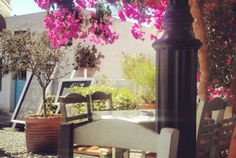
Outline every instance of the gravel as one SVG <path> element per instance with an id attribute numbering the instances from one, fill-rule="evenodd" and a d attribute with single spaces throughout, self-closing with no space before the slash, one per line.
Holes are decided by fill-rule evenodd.
<path id="1" fill-rule="evenodd" d="M 3 158 L 55 158 L 58 156 L 52 155 L 42 155 L 34 154 L 27 152 L 25 141 L 25 133 L 23 132 L 16 131 L 9 128 L 5 128 L 0 130 L 0 157 Z"/>

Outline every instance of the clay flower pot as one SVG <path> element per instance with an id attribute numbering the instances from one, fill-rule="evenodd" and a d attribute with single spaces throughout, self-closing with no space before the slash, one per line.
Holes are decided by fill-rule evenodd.
<path id="1" fill-rule="evenodd" d="M 79 67 L 78 70 L 79 76 L 82 77 L 86 77 L 85 74 L 87 70 L 87 77 L 93 77 L 96 72 L 96 68 L 85 68 Z"/>
<path id="2" fill-rule="evenodd" d="M 154 103 L 150 103 L 148 104 L 141 104 L 137 106 L 137 109 L 156 109 L 156 105 Z"/>
<path id="3" fill-rule="evenodd" d="M 38 115 L 31 115 L 26 117 L 25 129 L 26 137 L 26 144 L 28 152 L 37 153 L 46 153 L 57 154 L 58 150 L 59 139 L 60 133 L 61 116 L 59 115 L 52 116 L 46 117 L 41 117 Z"/>

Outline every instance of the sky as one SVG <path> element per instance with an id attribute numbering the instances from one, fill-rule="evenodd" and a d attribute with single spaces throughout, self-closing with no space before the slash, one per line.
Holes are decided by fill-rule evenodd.
<path id="1" fill-rule="evenodd" d="M 46 10 L 43 10 L 40 8 L 38 6 L 34 1 L 35 0 L 11 0 L 12 13 L 11 14 L 12 16 L 17 15 L 31 14 L 32 13 L 43 12 Z M 115 14 L 115 16 L 113 15 L 114 18 L 118 18 Z M 126 21 L 133 22 L 132 20 L 128 20 Z M 143 24 L 146 26 L 149 26 L 147 25 Z"/>
<path id="2" fill-rule="evenodd" d="M 37 12 L 41 12 L 45 10 L 40 9 L 34 1 L 35 0 L 11 0 L 12 14 L 13 15 L 21 15 L 33 13 Z"/>

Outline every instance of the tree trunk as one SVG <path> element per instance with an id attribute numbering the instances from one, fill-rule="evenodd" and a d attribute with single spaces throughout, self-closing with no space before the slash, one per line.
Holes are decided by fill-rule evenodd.
<path id="1" fill-rule="evenodd" d="M 42 90 L 43 88 L 43 106 L 44 116 L 47 117 L 47 113 L 46 100 L 46 88 L 43 87 Z"/>
<path id="2" fill-rule="evenodd" d="M 208 55 L 207 50 L 208 52 L 207 40 L 206 36 L 206 32 L 203 20 L 203 2 L 202 2 L 198 0 L 190 0 L 190 3 L 191 13 L 195 20 L 194 19 L 193 26 L 193 30 L 196 38 L 200 40 L 202 43 L 202 45 L 198 51 L 198 59 L 200 71 L 200 82 L 198 90 L 198 94 L 201 101 L 207 101 L 208 91 L 207 93 L 208 77 Z"/>

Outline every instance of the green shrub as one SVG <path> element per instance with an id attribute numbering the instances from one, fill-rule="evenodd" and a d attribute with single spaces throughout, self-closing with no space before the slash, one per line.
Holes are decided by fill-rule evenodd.
<path id="1" fill-rule="evenodd" d="M 121 88 L 123 89 L 118 89 L 116 90 L 116 94 L 112 94 L 114 95 L 113 100 L 113 108 L 119 110 L 132 110 L 136 108 L 137 104 L 137 100 L 136 96 L 131 93 L 127 88 Z"/>
<path id="2" fill-rule="evenodd" d="M 46 107 L 47 111 L 46 109 L 47 116 L 49 116 L 54 115 L 57 109 L 57 105 L 53 104 L 55 102 L 55 98 L 57 98 L 53 95 L 51 96 L 47 96 L 46 98 L 46 102 L 45 102 L 47 109 Z M 43 109 L 41 109 L 40 114 L 41 115 L 43 115 Z"/>
<path id="3" fill-rule="evenodd" d="M 109 84 L 105 85 L 101 85 L 93 84 L 88 87 L 85 87 L 75 86 L 69 89 L 70 92 L 75 92 L 84 95 L 88 95 L 93 93 L 97 91 L 102 91 L 106 93 L 110 93 L 112 94 L 113 108 L 113 109 L 118 110 L 132 110 L 136 108 L 137 104 L 137 97 L 126 88 L 118 89 L 114 87 L 115 86 Z M 94 110 L 102 110 L 106 109 L 106 101 L 98 101 L 94 102 Z"/>
<path id="4" fill-rule="evenodd" d="M 146 58 L 143 54 L 138 54 L 134 56 L 126 55 L 124 55 L 124 59 L 122 61 L 122 66 L 123 74 L 124 78 L 130 81 L 132 87 L 133 87 L 134 91 L 138 96 L 142 98 L 145 103 L 151 103 L 155 102 L 156 98 L 155 99 L 156 94 L 155 90 L 156 82 L 156 68 L 154 64 L 152 63 L 151 59 Z"/>

